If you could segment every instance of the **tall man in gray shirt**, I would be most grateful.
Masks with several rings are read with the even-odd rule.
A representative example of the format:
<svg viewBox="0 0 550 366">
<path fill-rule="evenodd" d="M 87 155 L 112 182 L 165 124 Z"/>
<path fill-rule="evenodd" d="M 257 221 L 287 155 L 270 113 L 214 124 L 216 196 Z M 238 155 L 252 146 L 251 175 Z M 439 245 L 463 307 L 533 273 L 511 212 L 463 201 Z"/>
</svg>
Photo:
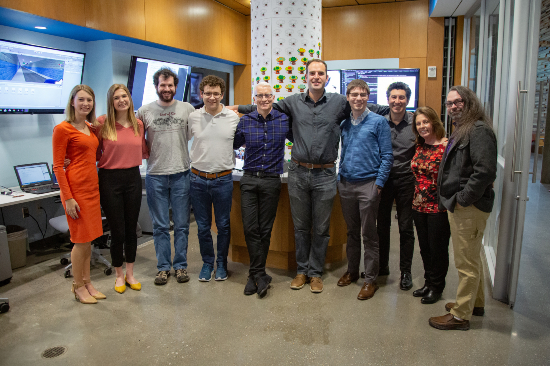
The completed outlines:
<svg viewBox="0 0 550 366">
<path fill-rule="evenodd" d="M 377 228 L 379 239 L 379 276 L 389 275 L 390 232 L 392 207 L 395 199 L 397 210 L 399 231 L 400 235 L 400 269 L 401 273 L 400 286 L 401 290 L 408 290 L 412 288 L 412 281 L 411 270 L 414 247 L 414 236 L 412 214 L 412 204 L 415 180 L 411 167 L 411 160 L 415 153 L 415 136 L 412 129 L 413 115 L 407 112 L 406 107 L 412 94 L 408 85 L 402 82 L 394 82 L 388 87 L 387 92 L 388 103 L 390 107 L 390 114 L 386 116 L 390 127 L 394 160 L 390 175 L 382 191 L 379 207 L 377 223 Z"/>
<path fill-rule="evenodd" d="M 181 283 L 188 281 L 187 269 L 187 252 L 189 228 L 189 161 L 187 131 L 188 115 L 196 110 L 192 105 L 173 99 L 178 85 L 178 76 L 168 68 L 162 68 L 155 73 L 153 77 L 154 83 L 159 99 L 140 108 L 137 117 L 144 123 L 150 155 L 147 166 L 146 185 L 147 201 L 153 225 L 153 236 L 157 259 L 157 266 L 158 272 L 154 282 L 157 286 L 166 284 L 172 265 L 176 273 L 177 281 Z M 175 254 L 172 262 L 170 235 L 170 207 L 172 207 L 172 219 L 174 223 L 174 248 Z"/>
<path fill-rule="evenodd" d="M 344 95 L 325 92 L 325 86 L 327 79 L 327 67 L 325 62 L 319 59 L 310 59 L 306 66 L 306 74 L 308 89 L 306 93 L 292 95 L 273 105 L 273 107 L 291 117 L 294 140 L 292 156 L 289 168 L 288 186 L 291 210 L 295 231 L 297 274 L 291 284 L 291 289 L 301 289 L 309 281 L 311 291 L 317 293 L 323 290 L 322 276 L 329 239 L 329 227 L 333 201 L 336 191 L 337 178 L 335 164 L 338 154 L 338 148 L 340 137 L 340 123 L 351 114 L 351 109 Z M 370 110 L 379 114 L 388 114 L 389 108 L 376 105 L 367 105 Z M 237 110 L 241 113 L 251 113 L 256 106 L 239 106 Z"/>
</svg>

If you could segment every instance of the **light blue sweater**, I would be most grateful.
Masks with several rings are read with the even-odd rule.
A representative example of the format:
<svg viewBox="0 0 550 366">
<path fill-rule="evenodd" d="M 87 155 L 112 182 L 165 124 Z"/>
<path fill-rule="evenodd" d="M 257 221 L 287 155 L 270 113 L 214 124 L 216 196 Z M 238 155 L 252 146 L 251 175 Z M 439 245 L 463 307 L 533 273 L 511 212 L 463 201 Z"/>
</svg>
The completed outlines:
<svg viewBox="0 0 550 366">
<path fill-rule="evenodd" d="M 390 128 L 385 118 L 373 112 L 369 112 L 365 118 L 357 125 L 351 124 L 351 117 L 349 117 L 341 123 L 341 130 L 342 142 L 340 162 L 339 175 L 348 181 L 353 182 L 368 181 L 376 179 L 376 185 L 383 187 L 389 176 L 393 163 L 393 155 Z"/>
</svg>

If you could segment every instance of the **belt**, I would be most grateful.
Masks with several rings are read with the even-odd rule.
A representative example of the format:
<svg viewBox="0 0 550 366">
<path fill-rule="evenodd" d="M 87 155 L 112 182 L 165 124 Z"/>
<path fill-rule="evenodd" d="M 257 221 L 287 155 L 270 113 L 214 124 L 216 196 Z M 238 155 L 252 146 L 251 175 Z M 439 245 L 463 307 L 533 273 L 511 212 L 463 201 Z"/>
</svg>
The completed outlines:
<svg viewBox="0 0 550 366">
<path fill-rule="evenodd" d="M 201 177 L 203 177 L 207 179 L 214 179 L 228 175 L 232 173 L 232 170 L 227 170 L 216 173 L 209 173 L 200 171 L 194 168 L 191 168 L 192 173 L 193 173 Z"/>
<path fill-rule="evenodd" d="M 263 171 L 258 171 L 254 172 L 245 170 L 243 175 L 250 176 L 254 176 L 262 178 L 265 177 L 274 177 L 279 178 L 280 176 L 279 174 L 273 173 L 267 173 Z"/>
<path fill-rule="evenodd" d="M 336 165 L 334 163 L 326 164 L 318 164 L 308 163 L 298 162 L 298 161 L 294 159 L 290 159 L 297 164 L 305 167 L 308 169 L 317 169 L 332 168 Z"/>
</svg>

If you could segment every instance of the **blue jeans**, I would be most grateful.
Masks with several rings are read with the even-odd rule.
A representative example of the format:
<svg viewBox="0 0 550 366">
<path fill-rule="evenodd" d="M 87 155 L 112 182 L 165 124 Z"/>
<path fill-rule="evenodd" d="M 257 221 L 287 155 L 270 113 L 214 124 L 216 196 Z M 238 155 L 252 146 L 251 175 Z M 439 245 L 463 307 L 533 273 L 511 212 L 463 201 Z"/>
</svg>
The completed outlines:
<svg viewBox="0 0 550 366">
<path fill-rule="evenodd" d="M 326 254 L 330 237 L 329 232 L 333 200 L 336 193 L 336 186 L 337 178 L 335 168 L 317 169 L 308 169 L 291 161 L 289 165 L 288 186 L 292 218 L 294 223 L 297 269 L 297 274 L 304 274 L 310 277 L 322 277 Z"/>
<path fill-rule="evenodd" d="M 157 259 L 157 267 L 158 271 L 169 271 L 173 265 L 174 270 L 183 269 L 187 269 L 187 255 L 189 228 L 189 215 L 190 211 L 189 204 L 189 170 L 181 173 L 166 175 L 146 175 L 146 189 L 148 206 L 153 225 L 153 236 Z M 172 219 L 174 223 L 174 247 L 175 255 L 172 263 L 171 259 L 170 228 L 170 207 L 172 207 Z"/>
<path fill-rule="evenodd" d="M 198 236 L 201 255 L 204 263 L 214 267 L 214 261 L 216 257 L 216 264 L 226 267 L 230 237 L 230 214 L 232 202 L 233 182 L 231 174 L 215 179 L 206 179 L 191 172 L 190 181 L 190 192 L 191 202 L 198 228 Z M 218 233 L 217 236 L 217 257 L 215 256 L 211 232 L 212 214 L 212 205 L 214 208 L 215 221 Z"/>
</svg>

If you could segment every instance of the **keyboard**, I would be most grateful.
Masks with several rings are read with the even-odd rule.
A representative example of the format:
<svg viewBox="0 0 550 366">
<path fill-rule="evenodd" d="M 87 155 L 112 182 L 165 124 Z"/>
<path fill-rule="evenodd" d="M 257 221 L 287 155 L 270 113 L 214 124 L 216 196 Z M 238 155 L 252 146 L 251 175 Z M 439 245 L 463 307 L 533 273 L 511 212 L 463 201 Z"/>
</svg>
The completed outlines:
<svg viewBox="0 0 550 366">
<path fill-rule="evenodd" d="M 46 186 L 41 186 L 29 188 L 26 188 L 22 189 L 25 193 L 40 194 L 48 193 L 51 192 L 56 191 L 59 189 L 54 189 L 50 186 L 52 185 L 44 185 Z"/>
</svg>

